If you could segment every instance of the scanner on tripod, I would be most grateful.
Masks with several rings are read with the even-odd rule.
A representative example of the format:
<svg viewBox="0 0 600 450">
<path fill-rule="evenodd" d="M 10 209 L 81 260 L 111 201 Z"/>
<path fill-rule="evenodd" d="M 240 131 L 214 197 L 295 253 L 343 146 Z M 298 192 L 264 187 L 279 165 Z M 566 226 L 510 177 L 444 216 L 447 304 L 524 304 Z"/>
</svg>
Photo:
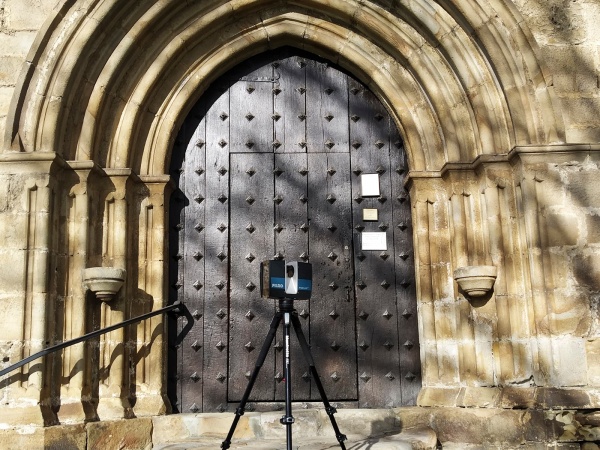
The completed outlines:
<svg viewBox="0 0 600 450">
<path fill-rule="evenodd" d="M 261 263 L 261 270 L 260 277 L 262 297 L 274 299 L 286 298 L 298 300 L 306 300 L 310 299 L 312 291 L 312 264 L 295 261 L 287 262 L 283 260 L 268 260 Z"/>
<path fill-rule="evenodd" d="M 260 274 L 261 291 L 262 297 L 278 299 L 279 306 L 271 322 L 270 328 L 250 377 L 248 385 L 236 410 L 234 419 L 227 436 L 221 445 L 221 449 L 225 450 L 230 448 L 231 440 L 240 417 L 244 414 L 246 405 L 259 372 L 271 347 L 279 324 L 283 322 L 283 339 L 285 347 L 283 354 L 283 359 L 285 386 L 285 415 L 281 418 L 280 423 L 286 426 L 286 450 L 292 450 L 292 425 L 295 421 L 292 412 L 290 333 L 291 327 L 293 327 L 316 386 L 318 390 L 340 446 L 342 450 L 346 450 L 344 443 L 346 436 L 340 432 L 334 417 L 335 407 L 331 406 L 328 400 L 316 369 L 309 345 L 302 330 L 298 315 L 294 307 L 294 300 L 305 300 L 310 299 L 312 291 L 312 267 L 310 263 L 296 262 L 286 262 L 282 260 L 271 260 L 261 263 Z"/>
</svg>

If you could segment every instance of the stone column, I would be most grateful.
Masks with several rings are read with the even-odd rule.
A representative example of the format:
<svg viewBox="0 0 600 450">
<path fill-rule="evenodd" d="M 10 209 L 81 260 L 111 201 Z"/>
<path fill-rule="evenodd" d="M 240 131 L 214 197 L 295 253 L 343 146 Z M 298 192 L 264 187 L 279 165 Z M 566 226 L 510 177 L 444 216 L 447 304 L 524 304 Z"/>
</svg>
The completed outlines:
<svg viewBox="0 0 600 450">
<path fill-rule="evenodd" d="M 86 326 L 88 307 L 82 283 L 82 274 L 88 263 L 89 212 L 90 206 L 88 187 L 88 182 L 94 168 L 94 163 L 90 161 L 80 162 L 74 161 L 68 163 L 77 176 L 77 181 L 69 193 L 69 207 L 67 213 L 65 231 L 68 260 L 66 269 L 69 275 L 65 277 L 67 283 L 64 308 L 64 329 L 62 334 L 63 340 L 78 338 L 89 331 Z M 60 399 L 60 408 L 57 414 L 61 423 L 70 422 L 81 422 L 93 415 L 92 408 L 90 404 L 90 374 L 88 343 L 81 343 L 63 350 L 61 372 L 64 382 L 61 386 Z"/>
<path fill-rule="evenodd" d="M 147 197 L 142 202 L 139 214 L 138 289 L 132 307 L 132 316 L 156 310 L 166 306 L 167 298 L 166 282 L 168 234 L 167 234 L 168 196 L 171 190 L 168 176 L 157 177 L 148 176 L 141 177 L 147 189 Z M 171 409 L 166 394 L 166 354 L 165 327 L 166 321 L 164 316 L 156 316 L 140 323 L 137 329 L 137 335 L 132 336 L 136 352 L 132 362 L 135 366 L 135 381 L 136 400 L 134 411 L 137 417 L 150 415 L 163 414 Z"/>
<path fill-rule="evenodd" d="M 553 355 L 549 330 L 547 323 L 549 312 L 549 307 L 546 292 L 546 277 L 543 257 L 542 238 L 540 226 L 540 213 L 536 189 L 536 185 L 539 181 L 534 174 L 526 174 L 521 178 L 522 208 L 524 226 L 527 243 L 529 266 L 529 278 L 534 324 L 534 332 L 536 339 L 533 349 L 534 355 L 534 380 L 536 385 L 541 386 L 547 385 L 553 372 Z"/>
<path fill-rule="evenodd" d="M 13 153 L 0 155 L 0 175 L 3 188 L 0 197 L 0 254 L 5 265 L 0 275 L 0 281 L 2 309 L 0 313 L 1 344 L 2 361 L 6 367 L 39 351 L 47 345 L 48 316 L 47 312 L 51 299 L 49 287 L 49 262 L 51 257 L 53 180 L 51 169 L 56 159 L 55 153 L 33 154 Z M 0 421 L 3 425 L 52 423 L 49 394 L 45 383 L 46 359 L 37 359 L 4 377 L 0 384 L 3 391 L 2 400 L 4 407 L 0 409 Z"/>
<path fill-rule="evenodd" d="M 100 340 L 99 398 L 97 410 L 98 416 L 101 420 L 124 418 L 131 416 L 132 410 L 129 397 L 128 380 L 128 371 L 126 353 L 126 330 L 122 328 L 103 335 Z M 103 266 L 129 269 L 128 264 L 128 224 L 129 220 L 128 207 L 128 199 L 133 195 L 129 186 L 133 173 L 128 169 L 106 169 L 105 171 L 112 186 L 112 192 L 106 197 L 103 224 L 103 239 L 102 262 Z M 115 299 L 102 303 L 101 310 L 100 328 L 104 328 L 124 321 L 127 317 L 128 304 L 131 295 L 129 270 L 125 284 L 118 293 Z"/>
<path fill-rule="evenodd" d="M 413 219 L 415 234 L 415 261 L 419 315 L 421 358 L 423 369 L 423 387 L 418 402 L 428 404 L 431 397 L 450 395 L 456 397 L 460 380 L 459 347 L 457 339 L 458 316 L 459 312 L 454 298 L 451 271 L 452 242 L 450 230 L 449 197 L 446 182 L 439 177 L 421 176 L 413 173 L 410 186 L 413 205 Z M 445 389 L 453 386 L 453 390 Z"/>
<path fill-rule="evenodd" d="M 496 304 L 498 335 L 494 345 L 496 384 L 504 386 L 519 385 L 527 385 L 532 376 L 531 333 L 533 329 L 528 305 L 530 297 L 529 287 L 525 279 L 525 269 L 527 265 L 527 243 L 524 237 L 524 230 L 518 218 L 518 194 L 520 187 L 512 166 L 504 162 L 486 163 L 482 169 L 487 230 L 489 244 L 491 263 L 498 268 L 498 276 L 494 286 L 494 300 Z"/>
</svg>

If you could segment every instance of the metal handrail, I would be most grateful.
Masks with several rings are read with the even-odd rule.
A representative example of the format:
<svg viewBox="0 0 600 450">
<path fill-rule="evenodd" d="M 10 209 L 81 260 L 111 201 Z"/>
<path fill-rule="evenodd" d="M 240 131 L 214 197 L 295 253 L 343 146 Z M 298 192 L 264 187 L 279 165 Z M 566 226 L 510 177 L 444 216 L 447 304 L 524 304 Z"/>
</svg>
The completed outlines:
<svg viewBox="0 0 600 450">
<path fill-rule="evenodd" d="M 88 333 L 84 335 L 46 348 L 4 369 L 0 370 L 0 377 L 34 360 L 62 349 L 115 330 L 126 326 L 161 314 L 165 314 L 178 309 L 180 314 L 185 314 L 188 310 L 182 302 L 178 301 L 171 305 L 136 317 L 114 325 L 95 331 Z"/>
</svg>

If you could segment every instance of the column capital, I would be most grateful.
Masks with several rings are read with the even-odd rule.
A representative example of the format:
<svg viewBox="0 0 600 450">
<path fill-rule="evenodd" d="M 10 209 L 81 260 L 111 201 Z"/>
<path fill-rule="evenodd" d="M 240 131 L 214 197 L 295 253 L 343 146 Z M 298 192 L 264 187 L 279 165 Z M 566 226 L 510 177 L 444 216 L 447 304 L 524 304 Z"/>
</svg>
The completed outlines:
<svg viewBox="0 0 600 450">
<path fill-rule="evenodd" d="M 148 190 L 149 197 L 156 200 L 161 202 L 157 206 L 164 204 L 164 198 L 171 193 L 175 186 L 171 179 L 170 175 L 152 176 L 148 175 L 144 175 L 139 177 L 141 181 L 145 186 Z"/>
<path fill-rule="evenodd" d="M 122 200 L 126 198 L 128 184 L 133 183 L 137 183 L 141 180 L 136 173 L 130 168 L 108 168 L 103 170 L 105 175 L 109 179 L 114 189 L 112 194 L 108 196 L 116 200 Z"/>
</svg>

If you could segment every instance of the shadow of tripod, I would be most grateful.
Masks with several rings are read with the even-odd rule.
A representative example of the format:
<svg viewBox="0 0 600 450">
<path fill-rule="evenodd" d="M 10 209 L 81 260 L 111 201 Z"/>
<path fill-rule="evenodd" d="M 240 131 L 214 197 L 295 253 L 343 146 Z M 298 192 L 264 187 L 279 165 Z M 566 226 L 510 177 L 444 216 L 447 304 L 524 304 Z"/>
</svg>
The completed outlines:
<svg viewBox="0 0 600 450">
<path fill-rule="evenodd" d="M 292 450 L 292 425 L 294 421 L 292 414 L 292 406 L 290 356 L 290 325 L 293 326 L 306 361 L 309 365 L 311 373 L 321 397 L 326 412 L 329 417 L 337 439 L 342 449 L 346 450 L 344 443 L 346 436 L 339 431 L 334 415 L 337 410 L 330 405 L 316 369 L 312 355 L 304 334 L 292 299 L 283 297 L 279 302 L 279 307 L 272 320 L 269 331 L 265 340 L 246 389 L 235 413 L 235 417 L 226 438 L 220 446 L 225 450 L 230 447 L 233 434 L 240 418 L 244 413 L 246 404 L 258 375 L 273 341 L 279 324 L 283 321 L 284 347 L 285 405 L 285 415 L 280 419 L 280 423 L 286 426 L 286 436 L 287 450 Z"/>
</svg>

